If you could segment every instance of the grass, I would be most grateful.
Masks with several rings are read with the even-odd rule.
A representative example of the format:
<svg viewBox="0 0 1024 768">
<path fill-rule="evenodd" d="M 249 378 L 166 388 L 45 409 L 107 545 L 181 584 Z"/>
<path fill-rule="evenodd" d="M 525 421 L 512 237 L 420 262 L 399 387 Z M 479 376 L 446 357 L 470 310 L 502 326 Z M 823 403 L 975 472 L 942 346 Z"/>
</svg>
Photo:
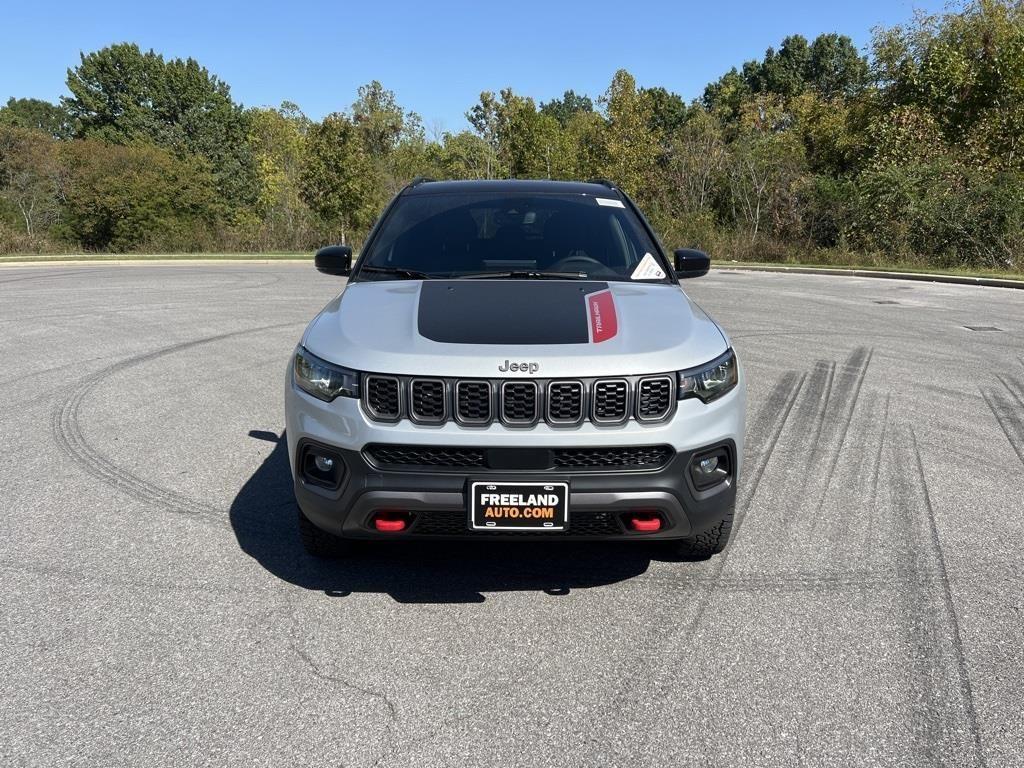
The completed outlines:
<svg viewBox="0 0 1024 768">
<path fill-rule="evenodd" d="M 203 260 L 226 261 L 253 260 L 301 260 L 312 261 L 312 253 L 304 252 L 284 252 L 280 253 L 195 253 L 149 254 L 130 253 L 122 254 L 109 253 L 97 254 L 56 254 L 44 255 L 36 254 L 6 255 L 0 256 L 0 264 L 7 262 L 34 262 L 87 261 L 91 262 L 120 261 L 165 261 Z"/>
<path fill-rule="evenodd" d="M 883 265 L 875 264 L 821 264 L 797 262 L 782 262 L 728 261 L 712 259 L 712 265 L 720 268 L 733 267 L 752 267 L 784 270 L 788 268 L 797 269 L 801 268 L 822 269 L 841 271 L 863 271 L 932 274 L 968 277 L 981 277 L 1020 280 L 1024 280 L 1024 273 L 1015 271 L 987 269 L 946 268 L 900 264 Z"/>
</svg>

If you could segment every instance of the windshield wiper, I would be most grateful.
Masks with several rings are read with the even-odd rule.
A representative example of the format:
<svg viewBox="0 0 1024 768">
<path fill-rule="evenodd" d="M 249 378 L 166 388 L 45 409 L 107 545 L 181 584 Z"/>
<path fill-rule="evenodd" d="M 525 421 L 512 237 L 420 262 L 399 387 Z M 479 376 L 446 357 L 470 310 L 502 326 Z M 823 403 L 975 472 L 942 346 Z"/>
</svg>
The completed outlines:
<svg viewBox="0 0 1024 768">
<path fill-rule="evenodd" d="M 373 273 L 393 275 L 409 279 L 434 279 L 436 275 L 411 269 L 396 267 L 385 267 L 370 265 L 361 266 L 359 272 L 367 271 Z"/>
<path fill-rule="evenodd" d="M 474 273 L 452 276 L 456 279 L 564 279 L 583 280 L 589 278 L 587 273 L 578 271 L 572 272 L 525 270 L 499 271 Z"/>
</svg>

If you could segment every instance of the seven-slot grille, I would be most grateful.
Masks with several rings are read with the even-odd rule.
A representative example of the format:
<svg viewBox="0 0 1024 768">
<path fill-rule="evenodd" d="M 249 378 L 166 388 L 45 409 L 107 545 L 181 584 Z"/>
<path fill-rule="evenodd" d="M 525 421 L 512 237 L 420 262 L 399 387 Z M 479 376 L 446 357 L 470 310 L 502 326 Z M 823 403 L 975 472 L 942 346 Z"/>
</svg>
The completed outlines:
<svg viewBox="0 0 1024 768">
<path fill-rule="evenodd" d="M 657 421 L 663 419 L 671 409 L 673 393 L 672 379 L 668 376 L 641 378 L 637 388 L 636 418 L 642 421 Z"/>
<path fill-rule="evenodd" d="M 643 423 L 661 422 L 671 417 L 676 407 L 676 388 L 674 376 L 669 374 L 615 378 L 553 379 L 460 379 L 364 374 L 362 399 L 365 413 L 373 420 L 392 423 L 406 417 L 419 424 L 438 425 L 453 420 L 464 426 L 484 427 L 497 421 L 512 427 L 530 427 L 542 421 L 552 426 L 573 426 L 588 420 L 598 425 L 608 426 L 621 424 L 632 418 Z"/>
</svg>

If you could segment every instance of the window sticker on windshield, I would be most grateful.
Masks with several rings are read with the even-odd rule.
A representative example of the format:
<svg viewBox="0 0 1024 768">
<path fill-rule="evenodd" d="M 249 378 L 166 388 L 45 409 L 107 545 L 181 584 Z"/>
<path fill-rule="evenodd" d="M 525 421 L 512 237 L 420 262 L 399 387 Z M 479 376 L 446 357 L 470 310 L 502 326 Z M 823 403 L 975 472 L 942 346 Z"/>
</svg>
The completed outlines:
<svg viewBox="0 0 1024 768">
<path fill-rule="evenodd" d="M 637 280 L 661 279 L 665 278 L 665 273 L 650 253 L 646 253 L 632 274 L 630 279 Z"/>
<path fill-rule="evenodd" d="M 598 205 L 608 207 L 625 208 L 624 203 L 620 200 L 616 199 L 602 198 L 599 197 L 595 199 Z"/>
</svg>

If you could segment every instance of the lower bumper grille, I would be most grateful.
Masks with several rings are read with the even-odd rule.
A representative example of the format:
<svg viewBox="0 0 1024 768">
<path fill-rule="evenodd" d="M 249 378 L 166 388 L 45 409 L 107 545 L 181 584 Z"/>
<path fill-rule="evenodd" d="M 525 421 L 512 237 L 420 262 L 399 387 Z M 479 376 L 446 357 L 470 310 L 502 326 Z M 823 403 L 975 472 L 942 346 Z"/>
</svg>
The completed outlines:
<svg viewBox="0 0 1024 768">
<path fill-rule="evenodd" d="M 568 531 L 543 533 L 506 531 L 490 533 L 486 531 L 469 531 L 467 513 L 463 511 L 433 511 L 419 513 L 410 531 L 411 534 L 445 536 L 473 535 L 475 537 L 490 535 L 517 536 L 529 536 L 541 538 L 556 538 L 561 535 L 580 536 L 612 536 L 622 534 L 623 530 L 613 513 L 598 511 L 570 511 Z"/>
<path fill-rule="evenodd" d="M 647 471 L 660 469 L 668 464 L 675 454 L 672 447 L 665 445 L 585 448 L 523 449 L 498 449 L 376 444 L 365 447 L 364 454 L 371 463 L 380 468 L 401 471 L 415 471 L 419 470 L 459 472 L 468 471 L 596 472 L 605 471 Z"/>
</svg>

